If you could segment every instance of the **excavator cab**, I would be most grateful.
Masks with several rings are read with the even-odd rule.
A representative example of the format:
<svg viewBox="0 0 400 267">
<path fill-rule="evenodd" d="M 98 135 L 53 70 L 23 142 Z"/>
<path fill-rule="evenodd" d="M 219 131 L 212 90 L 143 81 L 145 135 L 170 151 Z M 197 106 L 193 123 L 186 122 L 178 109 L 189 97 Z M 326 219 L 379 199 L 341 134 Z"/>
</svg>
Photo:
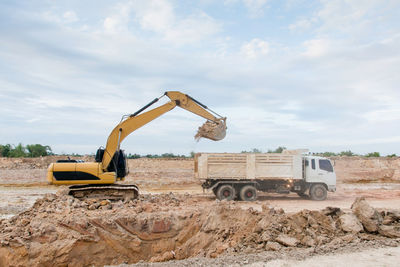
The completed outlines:
<svg viewBox="0 0 400 267">
<path fill-rule="evenodd" d="M 118 150 L 113 156 L 111 161 L 107 169 L 108 172 L 116 172 L 116 177 L 121 179 L 125 177 L 129 172 L 126 161 L 126 155 L 123 150 Z M 105 149 L 101 147 L 96 151 L 95 161 L 98 162 L 102 162 L 103 157 Z"/>
<path fill-rule="evenodd" d="M 121 179 L 125 177 L 129 172 L 127 166 L 126 160 L 126 156 L 123 150 L 118 150 L 114 155 L 112 160 L 110 164 L 107 169 L 110 172 L 116 172 L 116 177 Z"/>
</svg>

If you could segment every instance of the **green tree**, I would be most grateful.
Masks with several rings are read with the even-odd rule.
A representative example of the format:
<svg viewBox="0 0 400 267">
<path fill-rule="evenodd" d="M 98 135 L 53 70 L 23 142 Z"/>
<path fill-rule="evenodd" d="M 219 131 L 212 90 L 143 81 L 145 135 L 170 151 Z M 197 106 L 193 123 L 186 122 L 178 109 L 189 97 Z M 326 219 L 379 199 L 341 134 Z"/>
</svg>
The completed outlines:
<svg viewBox="0 0 400 267">
<path fill-rule="evenodd" d="M 172 153 L 164 153 L 160 155 L 162 156 L 160 157 L 165 158 L 171 158 L 178 157 L 176 156 Z"/>
<path fill-rule="evenodd" d="M 283 146 L 280 146 L 274 150 L 272 150 L 268 149 L 268 153 L 281 153 L 287 148 Z"/>
<path fill-rule="evenodd" d="M 313 153 L 313 155 L 325 157 L 329 157 L 335 156 L 339 155 L 333 152 L 329 152 L 329 151 L 327 152 L 323 152 Z"/>
<path fill-rule="evenodd" d="M 46 156 L 52 153 L 50 146 L 45 146 L 38 144 L 30 144 L 32 145 L 27 145 L 26 148 L 28 151 L 28 156 L 31 157 L 35 157 Z"/>
<path fill-rule="evenodd" d="M 393 157 L 397 157 L 397 155 L 395 154 L 389 154 L 391 155 L 387 155 L 387 157 L 392 158 Z"/>
<path fill-rule="evenodd" d="M 262 153 L 262 150 L 255 148 L 254 148 L 249 151 L 243 150 L 245 151 L 241 151 L 241 153 Z"/>
<path fill-rule="evenodd" d="M 26 157 L 27 153 L 26 154 L 26 149 L 20 142 L 18 145 L 11 149 L 11 151 L 9 153 L 9 157 Z"/>
<path fill-rule="evenodd" d="M 135 153 L 136 154 L 133 154 L 129 153 L 127 157 L 127 158 L 132 159 L 142 158 L 141 157 L 140 155 Z"/>
<path fill-rule="evenodd" d="M 353 156 L 357 155 L 355 154 L 350 150 L 346 151 L 343 151 L 339 153 L 339 156 Z"/>
<path fill-rule="evenodd" d="M 366 153 L 365 157 L 380 157 L 380 153 L 378 152 L 371 152 L 367 154 Z"/>
<path fill-rule="evenodd" d="M 12 148 L 13 147 L 9 144 L 5 144 L 7 145 L 0 145 L 0 156 L 5 157 L 9 157 L 9 154 Z"/>
</svg>

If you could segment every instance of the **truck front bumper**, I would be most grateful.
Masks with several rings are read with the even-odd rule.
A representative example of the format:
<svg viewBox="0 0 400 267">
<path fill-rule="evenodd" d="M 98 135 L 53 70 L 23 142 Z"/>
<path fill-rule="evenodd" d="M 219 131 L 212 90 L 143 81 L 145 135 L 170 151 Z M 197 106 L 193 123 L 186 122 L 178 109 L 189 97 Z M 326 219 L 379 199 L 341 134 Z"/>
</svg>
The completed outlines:
<svg viewBox="0 0 400 267">
<path fill-rule="evenodd" d="M 328 191 L 331 192 L 335 192 L 336 190 L 336 185 L 328 185 Z"/>
</svg>

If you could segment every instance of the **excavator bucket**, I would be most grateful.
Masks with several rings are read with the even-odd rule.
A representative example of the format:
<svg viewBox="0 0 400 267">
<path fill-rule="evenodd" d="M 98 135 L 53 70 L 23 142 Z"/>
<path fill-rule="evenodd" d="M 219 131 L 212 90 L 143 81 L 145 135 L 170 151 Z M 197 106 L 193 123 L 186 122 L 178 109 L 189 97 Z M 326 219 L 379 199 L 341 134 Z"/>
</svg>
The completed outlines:
<svg viewBox="0 0 400 267">
<path fill-rule="evenodd" d="M 207 121 L 200 127 L 199 128 L 197 133 L 194 138 L 198 141 L 202 138 L 205 138 L 210 139 L 216 141 L 223 140 L 226 135 L 226 128 L 227 130 L 225 118 L 217 122 L 211 121 Z"/>
</svg>

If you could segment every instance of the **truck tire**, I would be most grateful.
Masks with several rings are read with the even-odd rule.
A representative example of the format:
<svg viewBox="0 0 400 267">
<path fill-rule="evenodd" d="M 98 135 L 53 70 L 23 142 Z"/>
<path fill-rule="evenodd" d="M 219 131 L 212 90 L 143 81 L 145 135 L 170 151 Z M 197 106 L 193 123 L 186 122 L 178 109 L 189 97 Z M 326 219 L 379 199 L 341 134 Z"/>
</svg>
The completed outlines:
<svg viewBox="0 0 400 267">
<path fill-rule="evenodd" d="M 313 200 L 322 201 L 326 199 L 327 197 L 327 191 L 324 185 L 320 184 L 313 184 L 310 189 L 310 198 Z"/>
<path fill-rule="evenodd" d="M 216 194 L 218 199 L 221 200 L 232 200 L 235 198 L 236 194 L 234 187 L 230 185 L 221 185 L 218 189 Z"/>
<path fill-rule="evenodd" d="M 255 187 L 251 185 L 245 185 L 247 186 L 243 186 L 240 191 L 240 196 L 241 200 L 246 201 L 255 201 L 257 198 L 257 191 Z"/>
</svg>

